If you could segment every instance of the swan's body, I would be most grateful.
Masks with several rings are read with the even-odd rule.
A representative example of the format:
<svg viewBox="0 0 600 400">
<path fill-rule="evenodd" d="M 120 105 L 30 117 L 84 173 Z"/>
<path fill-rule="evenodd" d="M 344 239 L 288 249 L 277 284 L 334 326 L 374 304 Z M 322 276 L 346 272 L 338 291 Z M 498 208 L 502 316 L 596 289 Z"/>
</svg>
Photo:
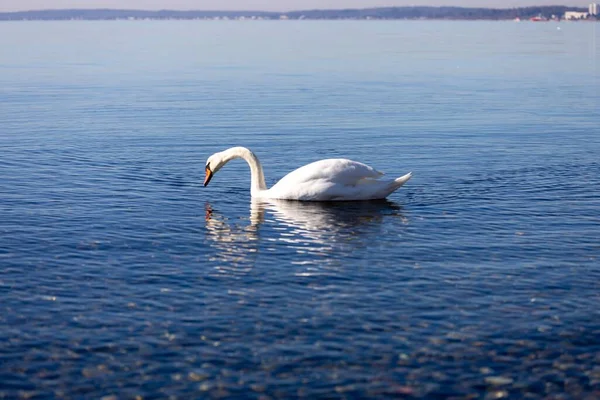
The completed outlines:
<svg viewBox="0 0 600 400">
<path fill-rule="evenodd" d="M 234 147 L 219 153 L 215 153 L 208 158 L 206 166 L 206 176 L 204 186 L 208 184 L 214 174 L 228 162 L 236 158 L 242 158 L 249 164 L 251 171 L 251 194 L 254 198 L 312 201 L 349 201 L 383 199 L 400 187 L 412 177 L 411 172 L 397 179 L 380 179 L 384 174 L 369 166 L 355 161 L 344 159 L 329 159 L 317 161 L 290 172 L 271 188 L 267 189 L 265 182 L 263 169 L 256 155 L 244 147 Z"/>
</svg>

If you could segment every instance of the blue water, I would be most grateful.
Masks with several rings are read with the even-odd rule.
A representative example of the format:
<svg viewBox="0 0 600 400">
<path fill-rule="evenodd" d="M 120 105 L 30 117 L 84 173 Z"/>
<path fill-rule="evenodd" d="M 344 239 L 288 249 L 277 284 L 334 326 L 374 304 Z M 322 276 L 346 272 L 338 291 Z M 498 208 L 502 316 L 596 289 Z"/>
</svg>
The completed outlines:
<svg viewBox="0 0 600 400">
<path fill-rule="evenodd" d="M 600 26 L 594 23 L 269 21 L 261 22 L 72 22 L 0 23 L 0 398 L 321 398 L 548 398 L 592 398 L 600 394 Z M 414 177 L 384 202 L 320 204 L 250 202 L 248 165 L 234 161 L 217 173 L 207 188 L 202 187 L 206 157 L 234 145 L 248 146 L 261 158 L 269 186 L 297 167 L 321 158 L 345 157 L 365 162 L 395 178 L 412 170 Z"/>
</svg>

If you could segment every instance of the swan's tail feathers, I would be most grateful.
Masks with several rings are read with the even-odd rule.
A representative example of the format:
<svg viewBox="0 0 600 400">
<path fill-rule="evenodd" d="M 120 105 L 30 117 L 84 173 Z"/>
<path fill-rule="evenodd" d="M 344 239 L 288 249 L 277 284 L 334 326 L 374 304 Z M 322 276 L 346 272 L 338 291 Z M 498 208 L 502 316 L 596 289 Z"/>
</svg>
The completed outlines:
<svg viewBox="0 0 600 400">
<path fill-rule="evenodd" d="M 409 173 L 398 178 L 394 180 L 393 186 L 395 191 L 397 189 L 406 183 L 412 176 L 412 172 L 409 172 Z"/>
<path fill-rule="evenodd" d="M 389 182 L 386 186 L 385 192 L 382 198 L 386 197 L 398 189 L 406 183 L 412 176 L 412 172 L 411 172 L 394 180 Z"/>
</svg>

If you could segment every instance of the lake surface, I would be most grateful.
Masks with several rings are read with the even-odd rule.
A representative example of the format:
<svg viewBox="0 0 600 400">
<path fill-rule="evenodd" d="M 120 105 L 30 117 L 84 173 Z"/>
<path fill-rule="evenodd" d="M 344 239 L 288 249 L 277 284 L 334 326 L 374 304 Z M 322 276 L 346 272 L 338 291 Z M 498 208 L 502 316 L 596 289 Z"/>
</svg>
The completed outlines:
<svg viewBox="0 0 600 400">
<path fill-rule="evenodd" d="M 351 21 L 177 22 L 72 22 L 0 23 L 0 398 L 361 398 L 587 398 L 600 397 L 600 24 L 588 23 Z M 262 161 L 269 187 L 292 169 L 322 158 L 345 157 L 365 162 L 395 178 L 412 170 L 414 177 L 386 201 L 330 204 L 250 201 L 248 165 L 234 161 L 217 173 L 208 187 L 202 187 L 206 157 L 236 144 L 251 148 Z"/>
</svg>

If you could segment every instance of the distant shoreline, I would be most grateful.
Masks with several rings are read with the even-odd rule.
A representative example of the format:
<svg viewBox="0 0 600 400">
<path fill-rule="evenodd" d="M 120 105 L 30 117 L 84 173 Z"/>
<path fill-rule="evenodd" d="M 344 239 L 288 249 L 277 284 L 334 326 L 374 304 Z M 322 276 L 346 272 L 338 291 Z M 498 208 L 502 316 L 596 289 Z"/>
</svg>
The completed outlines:
<svg viewBox="0 0 600 400">
<path fill-rule="evenodd" d="M 72 9 L 38 10 L 7 12 L 0 12 L 0 21 L 83 20 L 531 20 L 535 21 L 562 20 L 567 11 L 586 12 L 587 8 L 560 6 L 541 6 L 514 8 L 484 8 L 411 6 L 409 7 L 388 7 L 357 9 L 343 9 L 305 10 L 284 12 L 246 11 L 212 11 L 190 10 L 186 11 L 170 10 L 151 11 L 147 10 L 93 9 Z M 593 16 L 587 20 L 598 21 L 598 16 Z"/>
</svg>

